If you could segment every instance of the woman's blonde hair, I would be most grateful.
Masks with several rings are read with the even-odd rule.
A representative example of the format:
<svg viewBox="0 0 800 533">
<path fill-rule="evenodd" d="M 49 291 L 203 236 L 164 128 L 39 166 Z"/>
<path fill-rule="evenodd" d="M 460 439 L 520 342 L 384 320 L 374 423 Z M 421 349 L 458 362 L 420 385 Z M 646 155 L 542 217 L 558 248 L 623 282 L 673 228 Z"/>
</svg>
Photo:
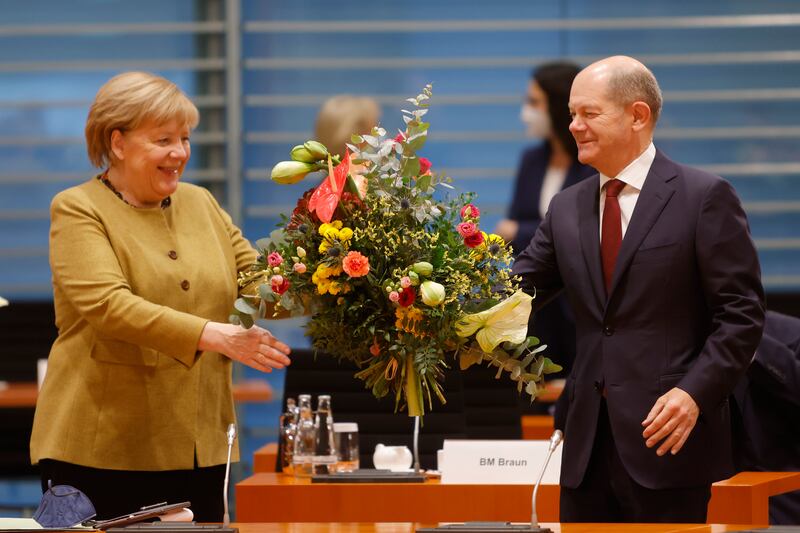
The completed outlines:
<svg viewBox="0 0 800 533">
<path fill-rule="evenodd" d="M 315 135 L 317 140 L 326 146 L 331 153 L 340 155 L 344 154 L 346 145 L 350 140 L 352 134 L 367 134 L 377 124 L 380 114 L 380 107 L 374 99 L 367 97 L 358 97 L 347 95 L 337 95 L 325 101 L 318 114 L 315 129 Z"/>
<path fill-rule="evenodd" d="M 163 124 L 174 120 L 180 124 L 185 124 L 192 128 L 196 127 L 199 121 L 199 113 L 196 107 L 186 95 L 172 82 L 162 77 L 144 72 L 126 72 L 113 77 L 102 86 L 97 93 L 88 114 L 85 130 L 88 155 L 92 164 L 101 168 L 112 162 L 111 137 L 114 130 L 129 131 L 148 121 Z"/>
</svg>

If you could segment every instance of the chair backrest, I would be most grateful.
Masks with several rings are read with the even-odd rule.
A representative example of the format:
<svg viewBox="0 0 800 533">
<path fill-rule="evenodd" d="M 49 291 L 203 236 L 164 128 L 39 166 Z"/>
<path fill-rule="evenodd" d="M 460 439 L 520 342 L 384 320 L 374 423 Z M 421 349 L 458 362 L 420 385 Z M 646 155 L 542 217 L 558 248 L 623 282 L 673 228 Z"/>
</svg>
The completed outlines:
<svg viewBox="0 0 800 533">
<path fill-rule="evenodd" d="M 37 378 L 37 360 L 48 357 L 51 346 L 57 335 L 52 300 L 41 302 L 12 302 L 10 306 L 0 309 L 0 380 L 12 382 L 35 382 Z M 30 465 L 29 442 L 33 422 L 34 408 L 2 408 L 2 431 L 0 431 L 0 472 L 4 476 L 30 476 L 38 473 L 38 468 Z"/>
<path fill-rule="evenodd" d="M 489 367 L 485 365 L 474 365 L 462 372 L 464 404 L 467 438 L 472 439 L 522 439 L 521 417 L 522 413 L 520 396 L 517 391 L 516 384 L 509 379 L 507 371 L 496 379 L 497 367 Z"/>
</svg>

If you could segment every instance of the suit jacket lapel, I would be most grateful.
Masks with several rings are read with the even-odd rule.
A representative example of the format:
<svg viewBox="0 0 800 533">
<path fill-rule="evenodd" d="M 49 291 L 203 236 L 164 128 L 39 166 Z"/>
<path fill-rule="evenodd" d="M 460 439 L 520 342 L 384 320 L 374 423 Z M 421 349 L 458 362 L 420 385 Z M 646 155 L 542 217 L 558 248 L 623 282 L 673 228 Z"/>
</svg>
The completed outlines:
<svg viewBox="0 0 800 533">
<path fill-rule="evenodd" d="M 655 223 L 673 194 L 675 190 L 667 183 L 677 175 L 677 167 L 658 150 L 642 189 L 626 232 L 621 245 L 614 272 L 609 296 L 614 292 L 622 275 L 628 267 L 640 245 Z"/>
<path fill-rule="evenodd" d="M 599 175 L 594 175 L 593 177 L 586 179 L 579 196 L 579 233 L 582 252 L 589 276 L 594 295 L 597 301 L 599 308 L 603 309 L 606 298 L 601 264 L 599 234 Z"/>
</svg>

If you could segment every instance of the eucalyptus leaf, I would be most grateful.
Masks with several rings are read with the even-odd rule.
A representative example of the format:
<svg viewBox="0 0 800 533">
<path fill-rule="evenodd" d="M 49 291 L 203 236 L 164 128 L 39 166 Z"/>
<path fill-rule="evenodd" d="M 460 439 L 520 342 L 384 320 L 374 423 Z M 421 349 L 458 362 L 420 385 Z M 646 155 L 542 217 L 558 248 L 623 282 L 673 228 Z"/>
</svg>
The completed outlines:
<svg viewBox="0 0 800 533">
<path fill-rule="evenodd" d="M 235 309 L 245 314 L 252 315 L 256 314 L 259 311 L 242 298 L 237 298 L 234 304 Z"/>
<path fill-rule="evenodd" d="M 430 186 L 432 177 L 429 174 L 418 177 L 416 184 L 416 187 L 423 191 L 427 191 Z"/>
<path fill-rule="evenodd" d="M 548 358 L 544 356 L 544 374 L 549 374 L 559 372 L 563 370 L 562 366 L 555 363 Z"/>
<path fill-rule="evenodd" d="M 262 299 L 267 301 L 274 302 L 275 300 L 275 296 L 269 284 L 264 283 L 260 285 L 259 284 L 258 289 L 259 295 Z"/>
<path fill-rule="evenodd" d="M 415 152 L 420 150 L 424 145 L 427 139 L 427 132 L 423 132 L 409 138 L 407 145 Z"/>
<path fill-rule="evenodd" d="M 414 177 L 418 175 L 420 170 L 420 164 L 418 158 L 414 157 L 415 158 L 406 158 L 400 172 L 402 176 L 407 178 Z"/>
<path fill-rule="evenodd" d="M 258 250 L 262 250 L 266 251 L 270 249 L 270 244 L 271 246 L 272 242 L 270 238 L 261 238 L 256 241 L 256 247 Z"/>
</svg>

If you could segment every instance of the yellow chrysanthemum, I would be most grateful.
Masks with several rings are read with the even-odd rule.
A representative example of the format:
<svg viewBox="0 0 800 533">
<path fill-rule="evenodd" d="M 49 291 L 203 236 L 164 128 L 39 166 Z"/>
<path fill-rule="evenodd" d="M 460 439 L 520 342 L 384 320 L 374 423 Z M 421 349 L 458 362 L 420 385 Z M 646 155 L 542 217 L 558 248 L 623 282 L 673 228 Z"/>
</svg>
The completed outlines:
<svg viewBox="0 0 800 533">
<path fill-rule="evenodd" d="M 350 241 L 353 236 L 353 230 L 343 226 L 342 222 L 337 220 L 330 223 L 325 223 L 320 226 L 318 233 L 323 237 L 323 241 L 319 247 L 319 253 L 326 253 L 329 248 L 340 245 L 342 254 L 348 250 Z"/>
<path fill-rule="evenodd" d="M 330 279 L 342 274 L 343 270 L 341 265 L 336 265 L 330 266 L 320 262 L 312 276 L 312 282 L 317 286 L 317 293 L 321 295 L 326 294 L 330 294 L 335 295 L 340 293 L 345 294 L 351 290 L 350 285 L 333 279 Z"/>
</svg>

